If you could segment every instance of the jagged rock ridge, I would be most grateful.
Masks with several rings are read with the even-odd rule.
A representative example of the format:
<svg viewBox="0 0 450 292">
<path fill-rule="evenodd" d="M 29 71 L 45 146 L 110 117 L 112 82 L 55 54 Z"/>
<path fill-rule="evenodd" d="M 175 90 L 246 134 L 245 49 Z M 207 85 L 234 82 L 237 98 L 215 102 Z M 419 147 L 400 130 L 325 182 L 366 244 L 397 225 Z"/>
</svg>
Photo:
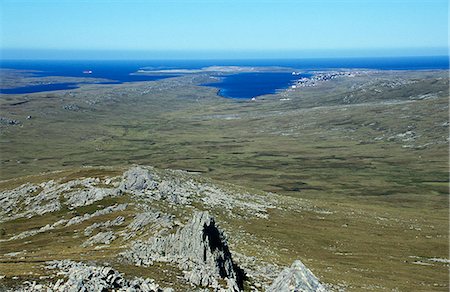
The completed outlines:
<svg viewBox="0 0 450 292">
<path fill-rule="evenodd" d="M 136 264 L 145 266 L 152 265 L 154 261 L 173 262 L 178 263 L 182 270 L 187 270 L 185 277 L 188 281 L 196 285 L 209 286 L 216 288 L 220 286 L 217 279 L 226 279 L 229 290 L 238 291 L 242 285 L 242 276 L 240 271 L 233 262 L 232 257 L 227 244 L 226 238 L 222 231 L 216 226 L 214 218 L 210 216 L 207 212 L 197 212 L 189 223 L 172 234 L 162 237 L 155 237 L 151 238 L 146 242 L 136 242 L 129 251 L 125 253 L 125 256 Z"/>
<path fill-rule="evenodd" d="M 63 178 L 35 184 L 28 183 L 0 193 L 0 222 L 9 222 L 21 218 L 36 220 L 37 224 L 16 231 L 12 228 L 0 229 L 3 234 L 0 241 L 11 246 L 0 259 L 7 261 L 27 256 L 35 251 L 14 248 L 15 241 L 26 238 L 32 242 L 37 234 L 41 237 L 46 233 L 60 235 L 84 252 L 104 252 L 112 261 L 127 259 L 133 264 L 151 269 L 154 262 L 166 262 L 168 269 L 178 275 L 166 284 L 201 286 L 218 291 L 242 291 L 244 271 L 236 265 L 236 260 L 248 275 L 247 282 L 255 289 L 265 289 L 282 268 L 257 260 L 248 263 L 244 254 L 235 254 L 233 258 L 225 236 L 210 214 L 201 210 L 208 210 L 221 218 L 265 220 L 269 218 L 268 208 L 280 208 L 275 194 L 263 195 L 244 193 L 182 171 L 159 171 L 150 167 L 135 166 L 124 172 L 122 176 L 83 177 L 67 181 Z M 305 289 L 296 291 L 314 291 L 323 287 L 306 267 L 300 268 L 292 266 L 290 271 L 283 271 L 268 291 L 290 291 L 294 289 Z M 103 283 L 101 279 L 92 284 L 82 277 L 98 277 L 86 272 L 86 268 L 81 263 L 72 265 L 76 274 L 67 271 L 61 273 L 87 285 Z M 59 287 L 69 287 L 65 291 L 74 285 L 60 281 L 57 287 L 44 284 L 29 283 L 26 288 L 36 292 L 39 287 L 54 290 Z M 247 239 L 230 229 L 235 244 Z M 123 257 L 117 257 L 117 253 L 111 252 L 111 248 L 115 251 L 120 248 Z M 50 213 L 58 212 L 62 217 L 52 218 Z M 41 220 L 43 215 L 53 219 L 52 221 Z M 58 264 L 62 270 L 70 264 Z M 90 292 L 96 289 L 80 285 Z M 178 277 L 180 270 L 184 275 L 184 280 Z M 60 260 L 57 254 L 50 259 Z M 76 259 L 85 261 L 90 258 Z"/>
</svg>

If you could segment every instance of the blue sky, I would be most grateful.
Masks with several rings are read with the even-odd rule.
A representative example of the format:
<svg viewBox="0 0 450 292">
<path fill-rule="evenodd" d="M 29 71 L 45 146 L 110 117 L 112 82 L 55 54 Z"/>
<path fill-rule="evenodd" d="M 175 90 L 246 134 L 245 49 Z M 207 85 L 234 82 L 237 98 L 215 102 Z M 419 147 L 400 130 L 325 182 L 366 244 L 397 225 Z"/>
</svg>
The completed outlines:
<svg viewBox="0 0 450 292">
<path fill-rule="evenodd" d="M 417 0 L 363 0 L 269 1 L 235 0 L 221 1 L 159 0 L 137 1 L 67 0 L 41 1 L 1 0 L 1 40 L 2 58 L 65 58 L 69 57 L 98 58 L 121 58 L 128 54 L 134 58 L 199 57 L 308 57 L 418 55 L 446 55 L 448 46 L 448 0 Z"/>
</svg>

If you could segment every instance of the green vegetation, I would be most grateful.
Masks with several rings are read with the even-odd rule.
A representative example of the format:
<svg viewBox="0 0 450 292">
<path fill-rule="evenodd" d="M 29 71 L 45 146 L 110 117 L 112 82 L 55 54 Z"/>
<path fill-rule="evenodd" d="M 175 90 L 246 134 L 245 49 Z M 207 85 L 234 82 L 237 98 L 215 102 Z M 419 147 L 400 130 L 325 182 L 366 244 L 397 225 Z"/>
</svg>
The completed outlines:
<svg viewBox="0 0 450 292">
<path fill-rule="evenodd" d="M 236 251 L 259 257 L 268 262 L 286 266 L 299 257 L 321 280 L 353 290 L 367 289 L 434 290 L 448 291 L 448 263 L 431 262 L 430 258 L 448 259 L 448 131 L 449 127 L 448 108 L 449 89 L 448 71 L 387 71 L 372 72 L 351 78 L 341 78 L 321 83 L 318 87 L 302 88 L 262 97 L 255 101 L 231 100 L 217 97 L 214 89 L 195 85 L 209 79 L 207 74 L 180 77 L 152 82 L 116 85 L 87 85 L 77 90 L 1 97 L 0 104 L 1 116 L 22 121 L 20 125 L 1 125 L 1 157 L 0 189 L 7 189 L 27 181 L 42 181 L 51 177 L 99 177 L 119 174 L 128 165 L 137 164 L 199 172 L 205 176 L 222 182 L 279 194 L 285 210 L 270 210 L 270 220 L 256 219 L 248 221 L 236 219 L 221 223 L 229 234 L 231 245 L 239 230 L 254 236 L 245 244 L 235 245 Z M 0 262 L 0 274 L 9 276 L 43 272 L 32 268 L 35 263 L 51 259 L 54 253 L 73 259 L 83 259 L 78 240 L 66 229 L 54 235 L 58 240 L 52 241 L 40 234 L 13 246 L 2 243 L 0 254 L 21 250 L 39 249 L 29 261 Z M 17 231 L 43 225 L 64 217 L 64 211 L 43 216 L 37 222 L 20 219 L 2 224 L 0 238 L 5 237 L 11 228 Z M 90 250 L 89 260 L 115 255 L 113 247 L 108 252 Z M 80 110 L 75 111 L 64 109 L 65 104 L 77 104 Z M 107 166 L 111 168 L 79 168 L 84 166 Z M 41 176 L 37 174 L 50 171 L 61 171 Z M 261 253 L 261 248 L 271 251 Z M 136 268 L 135 274 L 143 273 Z"/>
</svg>

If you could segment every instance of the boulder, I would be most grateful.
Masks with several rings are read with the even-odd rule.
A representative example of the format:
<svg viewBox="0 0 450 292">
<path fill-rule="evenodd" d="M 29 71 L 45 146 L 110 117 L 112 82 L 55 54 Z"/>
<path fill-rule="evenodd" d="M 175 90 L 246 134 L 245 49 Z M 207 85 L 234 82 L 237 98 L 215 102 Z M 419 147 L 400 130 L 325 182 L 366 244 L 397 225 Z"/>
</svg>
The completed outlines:
<svg viewBox="0 0 450 292">
<path fill-rule="evenodd" d="M 300 260 L 296 260 L 290 268 L 285 268 L 274 281 L 270 287 L 265 291 L 270 292 L 323 292 L 328 291 L 319 281 L 314 275 Z"/>
</svg>

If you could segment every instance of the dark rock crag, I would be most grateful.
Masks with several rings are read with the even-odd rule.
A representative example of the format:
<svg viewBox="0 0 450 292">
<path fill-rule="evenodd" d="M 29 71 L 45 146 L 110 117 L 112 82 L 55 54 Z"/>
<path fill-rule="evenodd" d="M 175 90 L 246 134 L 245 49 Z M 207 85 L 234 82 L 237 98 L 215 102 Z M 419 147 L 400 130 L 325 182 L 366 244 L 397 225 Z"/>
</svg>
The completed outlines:
<svg viewBox="0 0 450 292">
<path fill-rule="evenodd" d="M 229 291 L 238 291 L 242 289 L 243 281 L 243 276 L 242 272 L 233 262 L 232 257 L 227 244 L 226 238 L 222 231 L 217 227 L 213 217 L 206 212 L 196 212 L 191 221 L 174 233 L 163 237 L 155 237 L 151 238 L 146 242 L 136 242 L 129 251 L 125 253 L 126 257 L 136 264 L 146 266 L 152 265 L 154 261 L 169 262 L 177 263 L 180 268 L 185 272 L 185 277 L 190 283 L 207 287 L 212 287 L 216 289 L 222 288 L 219 282 L 220 279 L 225 280 Z"/>
</svg>

